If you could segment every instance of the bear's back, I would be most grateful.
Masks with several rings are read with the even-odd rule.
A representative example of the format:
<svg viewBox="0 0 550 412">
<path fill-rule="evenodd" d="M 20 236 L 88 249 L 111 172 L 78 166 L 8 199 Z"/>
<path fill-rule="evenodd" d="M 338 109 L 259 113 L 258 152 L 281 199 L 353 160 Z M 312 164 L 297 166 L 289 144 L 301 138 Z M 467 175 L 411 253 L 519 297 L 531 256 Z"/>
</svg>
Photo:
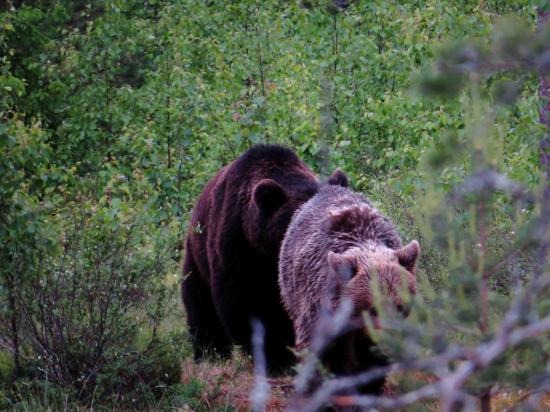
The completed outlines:
<svg viewBox="0 0 550 412">
<path fill-rule="evenodd" d="M 293 321 L 308 311 L 304 310 L 319 302 L 327 285 L 326 256 L 329 251 L 339 251 L 346 246 L 339 244 L 338 240 L 328 235 L 322 226 L 332 210 L 361 205 L 370 205 L 367 199 L 360 195 L 340 186 L 324 185 L 315 196 L 297 210 L 285 235 L 281 248 L 279 263 L 279 282 L 282 300 Z"/>
</svg>

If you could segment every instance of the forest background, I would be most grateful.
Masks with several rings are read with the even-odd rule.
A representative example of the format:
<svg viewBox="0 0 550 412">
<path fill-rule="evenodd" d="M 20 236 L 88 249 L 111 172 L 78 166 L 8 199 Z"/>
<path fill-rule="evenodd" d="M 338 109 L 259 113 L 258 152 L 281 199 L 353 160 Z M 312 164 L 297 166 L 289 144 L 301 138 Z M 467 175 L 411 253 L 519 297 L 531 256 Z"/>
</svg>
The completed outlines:
<svg viewBox="0 0 550 412">
<path fill-rule="evenodd" d="M 398 225 L 404 239 L 419 238 L 423 250 L 419 268 L 420 312 L 437 312 L 477 330 L 472 336 L 459 329 L 449 335 L 450 341 L 476 342 L 488 339 L 510 299 L 514 278 L 524 285 L 536 264 L 533 251 L 548 232 L 526 237 L 518 249 L 515 233 L 532 233 L 542 208 L 534 200 L 543 190 L 540 144 L 546 131 L 540 119 L 539 70 L 550 68 L 542 40 L 532 37 L 548 4 L 534 0 L 294 2 L 268 1 L 28 1 L 2 2 L 0 18 L 0 407 L 18 410 L 111 407 L 159 409 L 185 407 L 201 410 L 238 408 L 222 395 L 221 380 L 205 380 L 187 370 L 191 353 L 178 291 L 183 240 L 193 203 L 211 175 L 256 142 L 280 143 L 291 147 L 322 177 L 338 166 L 347 173 L 354 189 L 363 193 Z M 478 206 L 448 203 L 457 188 L 477 172 L 490 169 L 509 178 Z M 513 244 L 521 253 L 484 278 L 476 258 L 502 260 Z M 543 366 L 538 377 L 544 376 L 548 343 L 537 343 L 546 349 L 524 364 Z M 430 350 L 441 344 L 441 336 L 425 330 Z M 536 310 L 541 317 L 548 311 L 548 299 L 540 299 Z M 526 376 L 511 376 L 510 389 Z M 418 314 L 411 322 L 432 324 Z M 237 367 L 247 369 L 246 360 L 236 359 Z M 482 59 L 490 49 L 493 65 Z M 468 275 L 453 278 L 453 269 Z"/>
</svg>

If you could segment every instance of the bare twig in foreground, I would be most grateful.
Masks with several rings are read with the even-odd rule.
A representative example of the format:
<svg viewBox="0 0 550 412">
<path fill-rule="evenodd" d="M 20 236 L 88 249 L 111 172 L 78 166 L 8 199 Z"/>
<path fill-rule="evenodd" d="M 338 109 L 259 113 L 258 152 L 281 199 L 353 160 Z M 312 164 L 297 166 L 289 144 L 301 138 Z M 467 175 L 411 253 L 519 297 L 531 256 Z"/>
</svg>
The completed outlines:
<svg viewBox="0 0 550 412">
<path fill-rule="evenodd" d="M 300 395 L 305 393 L 312 378 L 316 370 L 318 360 L 323 349 L 336 337 L 340 335 L 346 326 L 352 311 L 352 305 L 351 301 L 344 299 L 340 304 L 336 311 L 331 315 L 326 313 L 319 319 L 315 334 L 312 340 L 310 352 L 307 356 L 305 361 L 301 366 L 298 374 L 295 380 L 295 386 L 296 394 Z"/>
<path fill-rule="evenodd" d="M 269 397 L 270 387 L 266 375 L 266 361 L 264 351 L 265 330 L 262 324 L 258 319 L 254 319 L 252 322 L 253 337 L 252 335 L 254 362 L 255 384 L 250 395 L 251 399 L 251 409 L 255 412 L 261 412 L 265 410 Z"/>
</svg>

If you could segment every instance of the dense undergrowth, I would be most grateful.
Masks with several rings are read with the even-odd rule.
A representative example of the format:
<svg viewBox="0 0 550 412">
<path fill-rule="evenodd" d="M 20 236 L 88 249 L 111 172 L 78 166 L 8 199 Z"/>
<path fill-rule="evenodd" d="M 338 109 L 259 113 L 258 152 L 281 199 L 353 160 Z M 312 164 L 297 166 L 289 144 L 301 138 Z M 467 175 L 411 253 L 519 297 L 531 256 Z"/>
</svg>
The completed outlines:
<svg viewBox="0 0 550 412">
<path fill-rule="evenodd" d="M 537 6 L 531 1 L 357 1 L 344 10 L 328 7 L 322 2 L 237 1 L 36 1 L 6 2 L 0 14 L 0 407 L 22 410 L 74 408 L 172 408 L 190 405 L 197 410 L 209 410 L 201 401 L 203 381 L 181 381 L 181 363 L 190 356 L 178 291 L 181 246 L 193 201 L 212 174 L 255 142 L 281 143 L 292 147 L 321 176 L 340 166 L 349 176 L 354 188 L 365 193 L 398 224 L 404 238 L 419 238 L 423 247 L 419 276 L 428 301 L 446 285 L 448 257 L 436 246 L 439 233 L 415 206 L 433 204 L 477 168 L 470 147 L 483 152 L 488 163 L 529 189 L 536 188 L 540 177 L 538 147 L 544 129 L 539 125 L 537 76 L 524 74 L 520 96 L 512 105 L 495 110 L 494 85 L 509 74 L 492 74 L 455 99 L 425 100 L 418 95 L 434 87 L 452 92 L 455 85 L 424 82 L 430 62 L 447 39 L 487 38 L 498 16 L 516 12 L 534 27 Z M 491 207 L 496 222 L 493 249 L 503 251 L 513 224 L 508 217 L 518 211 L 506 199 L 497 197 Z M 494 277 L 493 287 L 505 296 L 509 280 L 506 273 Z M 473 216 L 463 213 L 455 223 L 464 229 Z M 516 264 L 523 270 L 530 265 L 528 257 Z M 519 212 L 528 215 L 534 211 L 526 206 Z"/>
</svg>

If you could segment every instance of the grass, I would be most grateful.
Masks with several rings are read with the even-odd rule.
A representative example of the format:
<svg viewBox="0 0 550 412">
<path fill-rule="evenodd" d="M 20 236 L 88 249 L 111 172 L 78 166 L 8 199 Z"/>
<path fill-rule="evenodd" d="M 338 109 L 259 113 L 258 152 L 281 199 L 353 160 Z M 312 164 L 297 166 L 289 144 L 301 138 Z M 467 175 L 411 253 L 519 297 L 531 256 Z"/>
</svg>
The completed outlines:
<svg viewBox="0 0 550 412">
<path fill-rule="evenodd" d="M 214 361 L 205 361 L 197 363 L 190 359 L 183 362 L 182 385 L 188 385 L 192 382 L 197 381 L 204 385 L 204 389 L 200 397 L 200 406 L 197 410 L 220 411 L 250 411 L 249 397 L 254 384 L 253 364 L 250 358 L 243 355 L 238 351 L 234 351 L 232 358 L 228 360 Z M 271 396 L 266 411 L 279 411 L 285 408 L 292 385 L 292 375 L 268 379 L 271 389 Z"/>
<path fill-rule="evenodd" d="M 187 357 L 182 363 L 180 383 L 162 388 L 162 396 L 143 396 L 131 407 L 127 402 L 103 404 L 101 399 L 96 399 L 89 405 L 79 404 L 72 400 L 67 391 L 44 382 L 40 385 L 22 382 L 18 386 L 18 402 L 9 404 L 0 403 L 0 409 L 26 412 L 31 411 L 86 411 L 84 412 L 134 410 L 196 412 L 242 412 L 250 410 L 250 393 L 254 386 L 253 361 L 236 349 L 230 359 L 195 362 L 191 357 Z M 284 411 L 292 391 L 292 374 L 269 379 L 270 389 L 270 398 L 266 408 L 267 412 Z M 492 411 L 517 410 L 517 404 L 527 398 L 531 394 L 525 391 L 501 388 L 493 395 Z M 400 394 L 402 376 L 393 375 L 389 377 L 385 390 L 386 397 Z M 429 400 L 415 405 L 402 411 L 438 411 L 439 403 L 435 400 Z M 416 373 L 408 379 L 414 381 L 418 384 L 425 384 L 435 381 L 436 377 L 421 373 Z M 540 401 L 537 410 L 550 410 L 550 393 L 546 393 Z M 333 398 L 334 404 L 345 405 L 350 401 L 342 396 Z"/>
</svg>

